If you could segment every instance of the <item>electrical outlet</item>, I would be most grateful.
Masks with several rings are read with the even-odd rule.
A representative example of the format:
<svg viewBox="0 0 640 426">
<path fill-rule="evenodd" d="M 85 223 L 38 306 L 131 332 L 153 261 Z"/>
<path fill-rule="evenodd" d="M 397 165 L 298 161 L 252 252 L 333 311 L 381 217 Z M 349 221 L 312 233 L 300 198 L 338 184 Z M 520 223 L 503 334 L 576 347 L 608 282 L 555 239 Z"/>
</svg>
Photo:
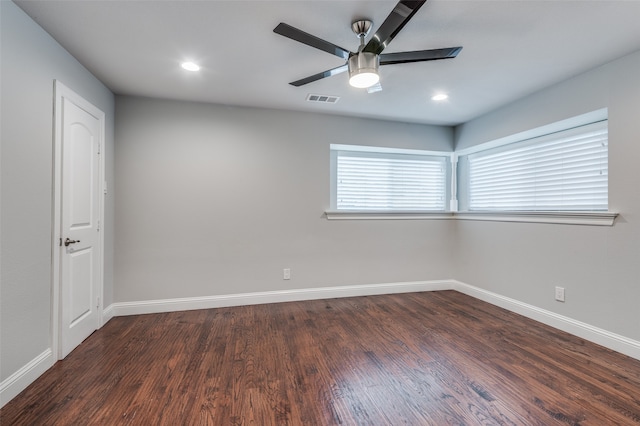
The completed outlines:
<svg viewBox="0 0 640 426">
<path fill-rule="evenodd" d="M 289 268 L 285 268 L 284 270 L 283 268 L 283 279 L 286 280 L 290 280 L 291 278 L 291 270 Z"/>
<path fill-rule="evenodd" d="M 565 302 L 565 288 L 556 286 L 555 289 L 555 299 L 556 301 Z"/>
</svg>

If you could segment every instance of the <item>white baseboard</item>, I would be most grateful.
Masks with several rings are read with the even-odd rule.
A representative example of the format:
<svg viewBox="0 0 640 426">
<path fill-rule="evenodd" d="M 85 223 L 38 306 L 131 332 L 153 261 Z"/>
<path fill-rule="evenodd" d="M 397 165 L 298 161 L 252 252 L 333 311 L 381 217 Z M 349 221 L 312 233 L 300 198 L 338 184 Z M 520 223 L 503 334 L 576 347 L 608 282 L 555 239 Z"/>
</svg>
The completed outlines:
<svg viewBox="0 0 640 426">
<path fill-rule="evenodd" d="M 640 342 L 628 338 L 568 317 L 531 305 L 458 281 L 453 280 L 453 285 L 452 289 L 500 307 L 579 337 L 634 358 L 640 360 Z"/>
<path fill-rule="evenodd" d="M 0 383 L 0 408 L 16 396 L 32 383 L 55 363 L 52 350 L 49 348 L 42 353 L 14 373 L 6 379 Z"/>
<path fill-rule="evenodd" d="M 114 303 L 109 308 L 113 308 L 114 316 L 119 316 L 166 312 L 248 305 L 308 300 L 361 296 L 413 292 L 445 290 L 451 290 L 455 282 L 451 280 L 437 280 L 435 281 L 425 281 L 330 287 L 273 291 L 213 296 L 156 300 L 147 301 Z"/>
<path fill-rule="evenodd" d="M 114 305 L 115 304 L 110 304 L 107 308 L 103 309 L 102 316 L 102 320 L 101 324 L 103 325 L 105 324 L 111 319 L 115 316 Z"/>
<path fill-rule="evenodd" d="M 423 281 L 332 287 L 261 292 L 213 296 L 115 303 L 106 308 L 103 317 L 109 312 L 111 316 L 120 316 L 237 306 L 307 300 L 428 291 L 455 290 L 468 295 L 532 319 L 640 360 L 640 342 L 628 338 L 568 317 L 455 280 L 445 280 Z"/>
</svg>

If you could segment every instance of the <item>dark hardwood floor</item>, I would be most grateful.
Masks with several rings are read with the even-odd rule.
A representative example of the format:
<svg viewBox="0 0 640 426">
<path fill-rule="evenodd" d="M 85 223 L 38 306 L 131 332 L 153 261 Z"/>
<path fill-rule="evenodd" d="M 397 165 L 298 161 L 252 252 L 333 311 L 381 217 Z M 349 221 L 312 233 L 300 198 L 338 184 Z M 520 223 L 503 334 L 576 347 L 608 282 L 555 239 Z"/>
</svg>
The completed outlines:
<svg viewBox="0 0 640 426">
<path fill-rule="evenodd" d="M 0 425 L 403 425 L 640 425 L 640 362 L 454 291 L 446 291 L 272 304 L 114 318 L 8 404 L 0 412 Z"/>
</svg>

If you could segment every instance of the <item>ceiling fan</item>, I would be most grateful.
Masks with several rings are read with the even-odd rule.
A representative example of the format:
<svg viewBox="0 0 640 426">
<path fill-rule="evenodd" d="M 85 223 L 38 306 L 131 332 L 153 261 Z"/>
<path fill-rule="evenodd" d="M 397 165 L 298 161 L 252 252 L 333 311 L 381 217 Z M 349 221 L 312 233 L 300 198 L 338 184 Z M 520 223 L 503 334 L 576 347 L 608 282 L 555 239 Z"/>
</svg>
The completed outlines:
<svg viewBox="0 0 640 426">
<path fill-rule="evenodd" d="M 352 52 L 284 23 L 280 23 L 273 32 L 347 60 L 344 65 L 318 73 L 302 79 L 289 83 L 297 87 L 328 77 L 348 71 L 350 84 L 355 87 L 362 88 L 368 88 L 370 92 L 380 90 L 378 69 L 379 65 L 385 65 L 455 58 L 462 49 L 462 46 L 447 48 L 391 53 L 381 53 L 427 0 L 415 1 L 400 0 L 370 40 L 365 45 L 365 39 L 372 27 L 372 21 L 364 19 L 353 22 L 351 28 L 360 40 L 360 45 L 357 52 Z"/>
</svg>

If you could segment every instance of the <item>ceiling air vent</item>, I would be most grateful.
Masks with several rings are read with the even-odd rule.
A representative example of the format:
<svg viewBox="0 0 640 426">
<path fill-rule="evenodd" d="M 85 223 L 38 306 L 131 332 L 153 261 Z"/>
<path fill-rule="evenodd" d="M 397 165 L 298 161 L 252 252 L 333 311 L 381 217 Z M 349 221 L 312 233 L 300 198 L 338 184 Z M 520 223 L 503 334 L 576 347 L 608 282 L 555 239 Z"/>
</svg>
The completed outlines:
<svg viewBox="0 0 640 426">
<path fill-rule="evenodd" d="M 337 103 L 340 98 L 337 96 L 321 95 L 313 94 L 309 94 L 306 99 L 307 101 L 317 103 L 326 103 L 333 104 Z"/>
</svg>

